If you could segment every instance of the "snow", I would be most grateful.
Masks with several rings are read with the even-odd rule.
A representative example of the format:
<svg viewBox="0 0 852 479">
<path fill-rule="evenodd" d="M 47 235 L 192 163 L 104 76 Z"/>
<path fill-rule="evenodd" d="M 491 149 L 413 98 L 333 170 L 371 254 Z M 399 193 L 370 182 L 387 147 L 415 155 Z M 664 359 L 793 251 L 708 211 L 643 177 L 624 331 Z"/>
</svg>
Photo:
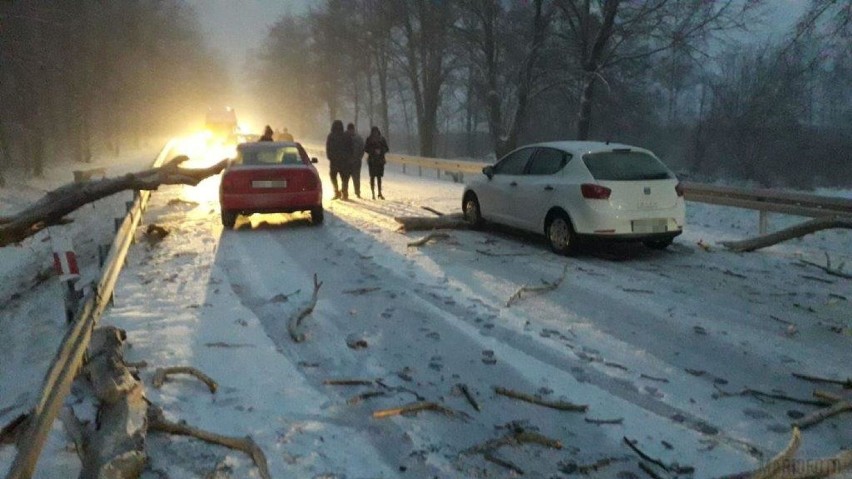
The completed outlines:
<svg viewBox="0 0 852 479">
<path fill-rule="evenodd" d="M 427 214 L 422 205 L 449 213 L 459 211 L 462 185 L 408 174 L 389 164 L 383 190 L 388 200 L 330 201 L 325 159 L 318 164 L 326 187 L 326 223 L 312 227 L 307 215 L 256 215 L 238 220 L 235 231 L 223 231 L 218 217 L 217 177 L 194 188 L 169 186 L 154 194 L 144 220 L 172 230 L 161 244 L 136 243 L 118 285 L 115 305 L 102 320 L 128 330 L 127 360 L 149 362 L 142 372 L 149 400 L 161 406 L 168 417 L 222 434 L 253 437 L 266 453 L 273 477 L 393 478 L 398 477 L 506 477 L 512 473 L 465 450 L 504 435 L 513 421 L 564 443 L 562 451 L 531 445 L 501 447 L 496 455 L 519 466 L 530 477 L 568 477 L 573 465 L 587 465 L 608 457 L 616 462 L 595 472 L 595 477 L 612 478 L 643 474 L 621 438 L 632 438 L 650 456 L 696 468 L 695 477 L 712 477 L 758 466 L 788 443 L 790 414 L 813 411 L 812 406 L 759 400 L 751 396 L 716 398 L 720 390 L 734 393 L 748 387 L 807 399 L 815 385 L 791 377 L 792 371 L 844 379 L 852 362 L 852 319 L 849 314 L 850 282 L 797 262 L 800 258 L 822 263 L 826 252 L 834 265 L 852 260 L 848 231 L 828 231 L 748 254 L 726 253 L 716 242 L 756 234 L 758 212 L 689 203 L 686 231 L 668 251 L 652 251 L 638 245 L 592 247 L 573 259 L 552 255 L 542 238 L 495 227 L 482 232 L 452 230 L 450 239 L 411 249 L 406 244 L 424 233 L 398 234 L 393 216 Z M 151 434 L 148 446 L 151 462 L 145 477 L 199 478 L 220 465 L 237 477 L 259 477 L 245 454 L 187 439 Z M 848 417 L 839 416 L 805 431 L 800 457 L 826 456 L 852 444 Z M 39 469 L 39 477 L 69 477 L 78 469 L 57 425 Z M 469 421 L 429 412 L 374 420 L 371 412 L 423 399 L 469 414 Z M 195 365 L 220 383 L 216 395 L 190 377 L 174 377 L 159 390 L 150 386 L 155 367 Z M 552 410 L 495 395 L 496 386 L 590 406 L 586 414 Z M 308 337 L 304 344 L 291 341 L 286 321 L 310 300 L 314 273 L 323 283 L 315 310 L 305 320 Z M 33 400 L 32 395 L 11 400 L 6 388 L 20 379 L 7 364 L 19 366 L 23 359 L 2 354 L 0 407 Z M 520 287 L 558 279 L 567 265 L 567 276 L 557 291 L 527 295 L 508 308 L 505 301 Z M 381 379 L 383 386 L 327 386 L 324 379 Z M 465 383 L 483 408 L 475 412 L 455 385 Z M 350 405 L 348 398 L 373 389 L 387 394 Z M 9 447 L 0 450 L 0 470 L 5 470 L 13 454 Z M 778 228 L 797 219 L 774 214 L 770 226 Z M 595 425 L 583 419 L 624 419 L 620 425 Z M 362 178 L 362 196 L 369 197 L 366 170 Z M 363 339 L 368 347 L 352 349 L 347 344 Z M 849 197 L 851 191 L 822 192 Z M 13 415 L 0 412 L 0 423 Z"/>
</svg>

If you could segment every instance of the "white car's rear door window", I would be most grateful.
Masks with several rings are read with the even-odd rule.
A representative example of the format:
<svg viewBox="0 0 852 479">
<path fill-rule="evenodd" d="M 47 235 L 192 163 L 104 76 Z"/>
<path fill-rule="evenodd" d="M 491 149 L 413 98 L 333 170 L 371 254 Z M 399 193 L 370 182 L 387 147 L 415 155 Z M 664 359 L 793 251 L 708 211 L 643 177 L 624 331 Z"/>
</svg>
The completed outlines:
<svg viewBox="0 0 852 479">
<path fill-rule="evenodd" d="M 539 148 L 537 152 L 530 162 L 527 172 L 528 175 L 551 175 L 560 171 L 566 164 L 570 156 L 569 154 L 557 149 L 549 148 Z"/>
<path fill-rule="evenodd" d="M 588 169 L 595 179 L 601 181 L 631 181 L 671 179 L 675 177 L 668 168 L 653 156 L 643 152 L 627 150 L 616 150 L 609 152 L 592 153 L 584 155 L 583 160 Z"/>
<path fill-rule="evenodd" d="M 494 170 L 495 174 L 502 175 L 522 175 L 531 156 L 534 150 L 533 148 L 523 148 L 504 157 L 500 162 L 495 165 Z"/>
</svg>

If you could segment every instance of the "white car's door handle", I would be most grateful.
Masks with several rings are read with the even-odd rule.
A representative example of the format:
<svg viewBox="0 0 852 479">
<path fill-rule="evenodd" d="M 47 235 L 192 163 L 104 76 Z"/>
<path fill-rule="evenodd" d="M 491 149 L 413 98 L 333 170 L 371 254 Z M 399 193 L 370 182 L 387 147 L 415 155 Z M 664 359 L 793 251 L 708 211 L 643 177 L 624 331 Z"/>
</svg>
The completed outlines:
<svg viewBox="0 0 852 479">
<path fill-rule="evenodd" d="M 548 185 L 544 187 L 545 192 L 546 191 L 551 191 L 555 189 L 552 186 Z"/>
</svg>

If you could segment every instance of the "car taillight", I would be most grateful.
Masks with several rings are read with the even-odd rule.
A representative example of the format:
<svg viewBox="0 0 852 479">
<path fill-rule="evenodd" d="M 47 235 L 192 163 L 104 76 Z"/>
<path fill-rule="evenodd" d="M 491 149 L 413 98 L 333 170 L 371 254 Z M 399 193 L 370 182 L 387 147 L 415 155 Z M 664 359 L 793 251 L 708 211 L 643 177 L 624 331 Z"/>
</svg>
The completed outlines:
<svg viewBox="0 0 852 479">
<path fill-rule="evenodd" d="M 612 191 L 609 188 L 594 184 L 581 184 L 581 190 L 582 196 L 587 199 L 600 199 L 604 200 L 609 199 Z"/>
<path fill-rule="evenodd" d="M 679 181 L 675 187 L 675 190 L 677 194 L 678 197 L 683 197 L 684 195 L 684 190 L 682 185 Z"/>
</svg>

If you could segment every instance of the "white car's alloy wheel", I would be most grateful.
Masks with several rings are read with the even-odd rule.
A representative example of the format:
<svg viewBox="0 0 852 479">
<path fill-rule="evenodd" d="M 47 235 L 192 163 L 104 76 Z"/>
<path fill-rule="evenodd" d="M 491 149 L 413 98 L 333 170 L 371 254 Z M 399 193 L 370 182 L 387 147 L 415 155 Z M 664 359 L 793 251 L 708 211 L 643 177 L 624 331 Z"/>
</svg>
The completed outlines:
<svg viewBox="0 0 852 479">
<path fill-rule="evenodd" d="M 567 218 L 563 215 L 559 215 L 552 219 L 548 226 L 547 235 L 549 242 L 553 251 L 562 254 L 568 254 L 574 247 L 574 243 L 573 232 Z"/>
<path fill-rule="evenodd" d="M 465 201 L 463 210 L 464 212 L 464 218 L 467 222 L 473 226 L 478 226 L 482 223 L 482 219 L 479 204 L 477 199 L 474 195 L 470 195 Z"/>
</svg>

